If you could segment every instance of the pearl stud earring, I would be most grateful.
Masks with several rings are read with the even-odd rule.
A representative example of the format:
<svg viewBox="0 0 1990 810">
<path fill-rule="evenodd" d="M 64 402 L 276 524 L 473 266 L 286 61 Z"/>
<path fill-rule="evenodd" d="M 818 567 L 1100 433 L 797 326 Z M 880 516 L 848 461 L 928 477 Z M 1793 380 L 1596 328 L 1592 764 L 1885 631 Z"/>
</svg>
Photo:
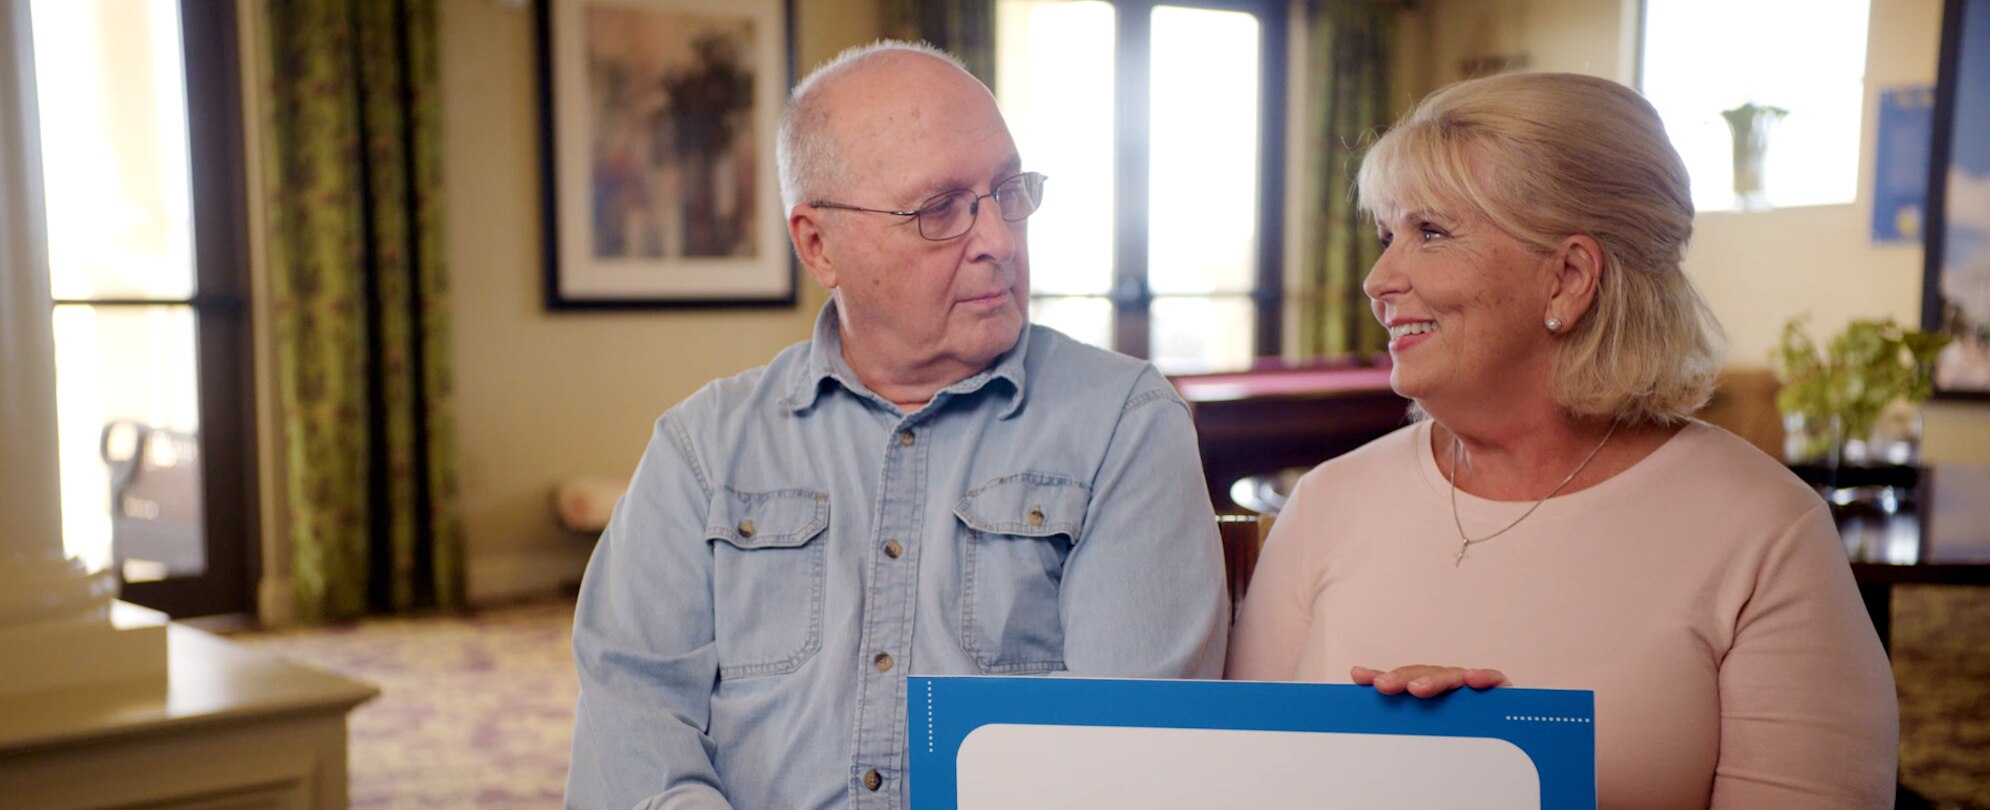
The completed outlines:
<svg viewBox="0 0 1990 810">
<path fill-rule="evenodd" d="M 1563 322 L 1559 318 L 1553 317 L 1548 317 L 1545 323 L 1547 330 L 1551 332 L 1559 332 L 1563 326 Z"/>
</svg>

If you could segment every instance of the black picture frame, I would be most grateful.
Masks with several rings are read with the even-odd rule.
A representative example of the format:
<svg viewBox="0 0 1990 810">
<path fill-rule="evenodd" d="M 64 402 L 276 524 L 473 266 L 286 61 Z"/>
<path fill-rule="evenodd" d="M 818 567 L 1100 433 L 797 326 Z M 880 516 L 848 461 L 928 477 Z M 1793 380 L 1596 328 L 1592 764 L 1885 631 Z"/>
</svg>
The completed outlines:
<svg viewBox="0 0 1990 810">
<path fill-rule="evenodd" d="M 799 274 L 787 237 L 774 160 L 775 127 L 794 75 L 793 0 L 537 0 L 534 13 L 540 142 L 545 307 L 552 311 L 696 308 L 784 308 L 796 305 Z M 677 88 L 694 101 L 690 112 L 679 112 L 668 100 Z"/>
<path fill-rule="evenodd" d="M 1964 72 L 1965 58 L 1972 63 L 1990 61 L 1990 0 L 1945 0 L 1931 139 L 1926 225 L 1924 229 L 1924 270 L 1922 328 L 1947 334 L 1954 340 L 1937 361 L 1935 398 L 1990 401 L 1990 365 L 1971 358 L 1990 358 L 1990 320 L 1978 315 L 1975 323 L 1963 306 L 1944 292 L 1943 281 L 1957 255 L 1951 248 L 1951 236 L 1959 232 L 1957 217 L 1966 215 L 1990 220 L 1990 212 L 1956 207 L 1951 176 L 1958 164 L 1957 147 L 1974 150 L 1966 160 L 1972 163 L 1990 154 L 1990 128 L 1957 116 L 1962 103 L 1977 109 L 1990 102 L 1990 71 Z M 1981 263 L 1990 269 L 1990 253 Z"/>
</svg>

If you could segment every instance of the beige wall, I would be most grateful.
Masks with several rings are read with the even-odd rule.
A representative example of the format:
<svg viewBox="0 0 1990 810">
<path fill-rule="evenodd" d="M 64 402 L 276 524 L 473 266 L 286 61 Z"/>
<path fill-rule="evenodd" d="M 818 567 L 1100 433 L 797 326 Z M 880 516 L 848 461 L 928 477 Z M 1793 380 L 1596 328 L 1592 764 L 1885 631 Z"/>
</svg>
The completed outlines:
<svg viewBox="0 0 1990 810">
<path fill-rule="evenodd" d="M 551 589 L 578 579 L 593 540 L 560 531 L 552 517 L 548 495 L 554 482 L 569 476 L 625 476 L 632 471 L 657 415 L 708 381 L 762 364 L 783 347 L 804 338 L 824 295 L 803 274 L 800 305 L 770 310 L 550 314 L 543 309 L 538 134 L 531 13 L 490 0 L 447 0 L 440 6 L 447 247 L 453 287 L 455 371 L 471 598 L 477 602 Z M 880 28 L 874 0 L 796 0 L 797 64 L 803 70 L 842 49 L 875 38 Z"/>
<path fill-rule="evenodd" d="M 1700 214 L 1685 266 L 1728 331 L 1731 363 L 1764 367 L 1784 321 L 1798 313 L 1811 312 L 1816 333 L 1835 331 L 1852 318 L 1890 316 L 1910 325 L 1919 323 L 1923 253 L 1917 244 L 1875 245 L 1870 240 L 1872 152 L 1878 96 L 1883 89 L 1934 83 L 1941 0 L 1873 0 L 1867 60 L 1867 93 L 1858 200 L 1849 205 L 1803 207 L 1752 213 Z M 1534 69 L 1590 73 L 1630 83 L 1636 79 L 1638 0 L 1436 0 L 1415 18 L 1430 42 L 1420 74 L 1427 83 L 1457 80 L 1461 61 L 1474 57 L 1523 54 Z M 1990 407 L 1935 402 L 1926 408 L 1926 453 L 1933 460 L 1990 460 Z"/>
<path fill-rule="evenodd" d="M 803 338 L 823 294 L 803 277 L 801 304 L 793 310 L 553 314 L 543 310 L 536 115 L 530 13 L 488 0 L 446 0 L 441 8 L 448 247 L 454 283 L 456 371 L 472 598 L 483 601 L 553 588 L 577 578 L 592 542 L 558 530 L 548 508 L 549 486 L 567 475 L 627 475 L 657 414 L 707 381 L 763 363 L 780 348 Z M 1909 323 L 1917 321 L 1922 252 L 1914 246 L 1874 246 L 1868 240 L 1869 180 L 1855 204 L 1701 216 L 1686 266 L 1730 332 L 1733 362 L 1761 366 L 1783 320 L 1801 311 L 1813 312 L 1819 329 L 1834 329 L 1851 317 L 1890 315 Z M 1630 82 L 1635 76 L 1638 0 L 1431 0 L 1405 23 L 1404 100 L 1452 80 L 1467 57 L 1524 55 L 1532 69 L 1584 72 Z M 1874 0 L 1868 70 L 1868 111 L 1883 88 L 1932 83 L 1940 0 Z M 798 63 L 802 69 L 877 35 L 880 25 L 873 0 L 796 0 Z M 1937 403 L 1928 407 L 1928 454 L 1936 459 L 1990 459 L 1990 408 Z M 1869 111 L 1861 177 L 1871 178 L 1872 116 Z"/>
</svg>

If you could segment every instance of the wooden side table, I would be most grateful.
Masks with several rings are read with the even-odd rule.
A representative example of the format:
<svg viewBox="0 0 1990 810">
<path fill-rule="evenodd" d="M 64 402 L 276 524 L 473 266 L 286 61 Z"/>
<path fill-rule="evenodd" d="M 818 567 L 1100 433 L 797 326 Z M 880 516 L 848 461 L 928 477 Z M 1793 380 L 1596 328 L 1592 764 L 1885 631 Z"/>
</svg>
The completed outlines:
<svg viewBox="0 0 1990 810">
<path fill-rule="evenodd" d="M 168 629 L 170 675 L 162 692 L 156 685 L 52 692 L 0 700 L 0 805 L 27 810 L 107 810 L 111 808 L 169 808 L 173 810 L 273 808 L 343 809 L 347 806 L 346 713 L 379 693 L 373 686 L 295 665 L 193 628 L 174 625 Z"/>
</svg>

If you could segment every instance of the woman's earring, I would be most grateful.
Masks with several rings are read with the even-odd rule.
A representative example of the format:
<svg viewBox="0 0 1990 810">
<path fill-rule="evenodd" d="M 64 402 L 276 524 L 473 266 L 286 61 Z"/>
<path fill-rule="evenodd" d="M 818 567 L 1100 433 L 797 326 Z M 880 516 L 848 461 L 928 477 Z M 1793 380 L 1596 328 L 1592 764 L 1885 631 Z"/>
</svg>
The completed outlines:
<svg viewBox="0 0 1990 810">
<path fill-rule="evenodd" d="M 1548 317 L 1545 323 L 1546 329 L 1552 333 L 1558 333 L 1561 329 L 1563 325 L 1562 321 L 1558 318 L 1554 317 Z"/>
</svg>

